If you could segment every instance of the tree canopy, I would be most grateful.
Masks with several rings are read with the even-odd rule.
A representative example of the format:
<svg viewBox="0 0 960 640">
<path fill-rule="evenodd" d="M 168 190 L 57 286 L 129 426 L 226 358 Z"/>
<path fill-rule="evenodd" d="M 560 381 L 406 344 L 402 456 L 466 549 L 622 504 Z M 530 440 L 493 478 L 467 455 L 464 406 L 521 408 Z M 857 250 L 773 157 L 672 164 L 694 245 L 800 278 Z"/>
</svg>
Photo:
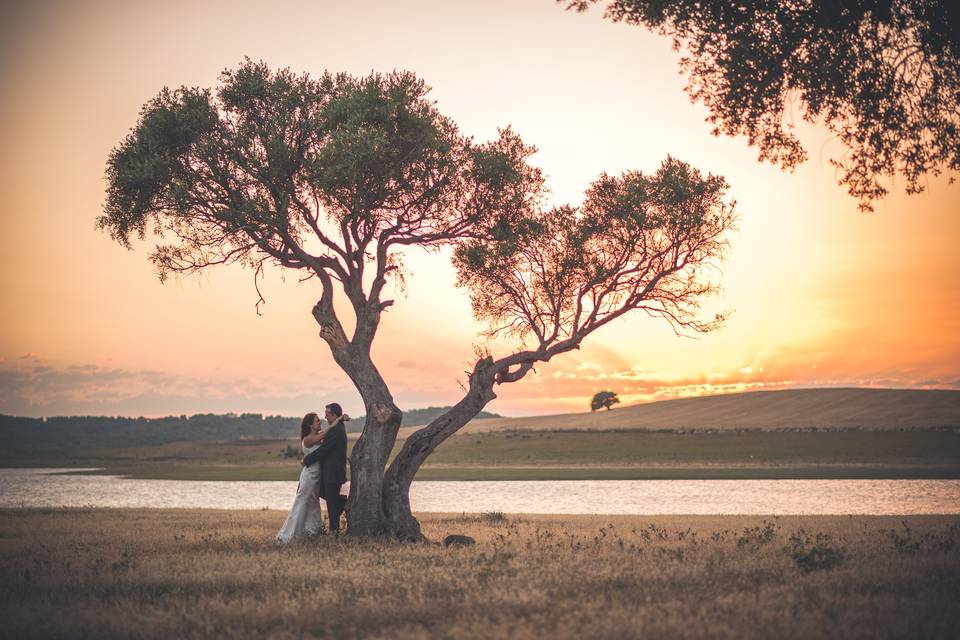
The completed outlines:
<svg viewBox="0 0 960 640">
<path fill-rule="evenodd" d="M 620 403 L 620 400 L 616 393 L 612 391 L 601 391 L 599 392 L 595 393 L 590 403 L 591 411 L 596 411 L 602 408 L 611 409 L 614 404 Z"/>
<path fill-rule="evenodd" d="M 248 61 L 237 70 L 224 70 L 218 92 L 195 88 L 165 89 L 142 109 L 139 125 L 111 154 L 107 165 L 108 197 L 99 225 L 128 247 L 131 233 L 143 238 L 148 228 L 176 242 L 158 246 L 152 257 L 162 278 L 172 272 L 189 272 L 212 265 L 238 262 L 261 267 L 266 261 L 337 278 L 359 295 L 364 262 L 372 258 L 377 268 L 370 301 L 380 293 L 388 275 L 398 267 L 391 247 L 438 244 L 464 235 L 477 221 L 513 207 L 525 194 L 523 168 L 511 154 L 519 140 L 507 129 L 497 141 L 475 145 L 425 97 L 429 88 L 412 73 L 373 74 L 364 78 L 328 73 L 318 80 L 284 70 L 273 73 L 262 63 Z"/>
<path fill-rule="evenodd" d="M 723 251 L 726 233 L 734 223 L 732 208 L 723 202 L 728 185 L 722 177 L 702 174 L 687 164 L 669 157 L 653 175 L 629 170 L 620 176 L 602 175 L 590 188 L 581 207 L 565 206 L 531 210 L 511 220 L 503 218 L 479 237 L 467 239 L 458 245 L 454 258 L 460 284 L 471 292 L 474 314 L 490 323 L 490 335 L 508 335 L 531 341 L 541 349 L 563 351 L 578 343 L 588 334 L 634 309 L 665 318 L 676 327 L 705 333 L 723 321 L 722 315 L 705 322 L 697 315 L 703 298 L 716 290 L 709 272 Z"/>
<path fill-rule="evenodd" d="M 822 122 L 841 142 L 846 152 L 830 160 L 839 169 L 839 181 L 860 203 L 861 210 L 872 210 L 872 203 L 889 192 L 885 182 L 902 176 L 908 194 L 923 191 L 925 176 L 960 170 L 960 5 L 950 0 L 754 0 L 733 3 L 722 0 L 605 0 L 607 18 L 645 27 L 672 38 L 675 49 L 683 51 L 680 66 L 688 78 L 687 93 L 708 108 L 715 134 L 743 135 L 759 149 L 759 157 L 791 170 L 809 156 L 794 132 L 793 114 L 811 122 Z M 581 11 L 602 0 L 557 0 Z"/>
</svg>

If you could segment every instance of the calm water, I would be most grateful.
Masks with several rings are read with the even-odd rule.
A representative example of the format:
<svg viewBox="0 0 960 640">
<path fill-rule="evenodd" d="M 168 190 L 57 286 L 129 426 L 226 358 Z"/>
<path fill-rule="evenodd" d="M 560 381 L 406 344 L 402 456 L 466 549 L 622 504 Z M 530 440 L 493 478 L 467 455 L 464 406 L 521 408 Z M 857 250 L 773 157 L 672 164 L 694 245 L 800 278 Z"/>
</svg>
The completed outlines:
<svg viewBox="0 0 960 640">
<path fill-rule="evenodd" d="M 740 514 L 744 515 L 791 514 L 960 514 L 960 480 L 620 480 L 616 481 L 425 481 L 412 484 L 411 500 L 414 511 L 586 514 Z M 160 508 L 289 509 L 296 491 L 297 482 L 243 482 L 135 480 L 111 476 L 83 476 L 61 475 L 64 470 L 46 469 L 0 469 L 0 507 L 135 507 Z"/>
</svg>

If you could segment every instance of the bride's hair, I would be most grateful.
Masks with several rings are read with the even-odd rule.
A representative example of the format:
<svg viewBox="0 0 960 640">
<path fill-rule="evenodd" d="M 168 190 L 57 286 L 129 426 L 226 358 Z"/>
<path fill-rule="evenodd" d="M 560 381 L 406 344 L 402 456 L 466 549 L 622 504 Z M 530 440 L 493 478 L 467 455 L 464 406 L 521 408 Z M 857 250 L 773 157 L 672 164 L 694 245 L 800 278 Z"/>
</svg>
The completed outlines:
<svg viewBox="0 0 960 640">
<path fill-rule="evenodd" d="M 318 416 L 318 414 L 314 412 L 310 412 L 305 415 L 302 421 L 300 430 L 300 434 L 301 440 L 307 436 L 310 432 L 311 427 L 314 421 Z"/>
</svg>

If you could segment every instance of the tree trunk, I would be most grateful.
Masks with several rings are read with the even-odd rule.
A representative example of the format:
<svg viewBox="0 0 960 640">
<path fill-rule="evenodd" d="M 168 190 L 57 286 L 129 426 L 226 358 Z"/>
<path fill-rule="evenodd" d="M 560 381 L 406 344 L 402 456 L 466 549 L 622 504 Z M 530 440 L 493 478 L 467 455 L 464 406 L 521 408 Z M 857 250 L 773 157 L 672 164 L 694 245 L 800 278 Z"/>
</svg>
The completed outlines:
<svg viewBox="0 0 960 640">
<path fill-rule="evenodd" d="M 375 536 L 387 533 L 389 529 L 383 508 L 383 489 L 384 469 L 402 419 L 402 413 L 388 396 L 382 400 L 365 401 L 367 416 L 364 430 L 354 446 L 350 458 L 350 490 L 346 513 L 348 534 L 362 536 Z"/>
<path fill-rule="evenodd" d="M 425 460 L 440 444 L 470 421 L 496 396 L 492 390 L 494 379 L 490 358 L 484 358 L 478 362 L 471 377 L 468 391 L 464 398 L 449 410 L 409 437 L 401 450 L 387 470 L 383 482 L 383 510 L 388 534 L 404 541 L 420 541 L 424 539 L 419 523 L 412 513 L 409 500 L 409 489 L 415 475 Z"/>
<path fill-rule="evenodd" d="M 325 296 L 313 309 L 313 314 L 321 328 L 321 337 L 328 343 L 335 361 L 350 378 L 363 399 L 366 410 L 366 420 L 363 431 L 354 446 L 350 458 L 350 491 L 346 509 L 347 531 L 350 535 L 369 536 L 383 535 L 387 530 L 382 503 L 382 491 L 385 466 L 396 439 L 403 415 L 396 405 L 386 384 L 369 355 L 369 346 L 349 342 L 332 308 L 332 297 Z"/>
<path fill-rule="evenodd" d="M 362 397 L 366 410 L 366 420 L 363 431 L 354 446 L 350 456 L 350 492 L 346 510 L 347 530 L 350 535 L 369 536 L 381 535 L 387 531 L 382 503 L 382 490 L 385 467 L 396 438 L 402 419 L 402 412 L 396 405 L 379 372 L 369 359 L 360 357 L 350 364 L 350 368 L 341 364 L 351 378 Z"/>
</svg>

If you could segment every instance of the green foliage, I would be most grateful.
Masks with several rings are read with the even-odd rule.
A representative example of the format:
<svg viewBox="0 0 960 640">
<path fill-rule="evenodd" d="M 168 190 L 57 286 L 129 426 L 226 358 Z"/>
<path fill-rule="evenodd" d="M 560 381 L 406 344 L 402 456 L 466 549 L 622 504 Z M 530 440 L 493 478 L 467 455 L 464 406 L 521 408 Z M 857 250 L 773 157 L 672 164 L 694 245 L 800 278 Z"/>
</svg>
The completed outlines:
<svg viewBox="0 0 960 640">
<path fill-rule="evenodd" d="M 175 242 L 159 246 L 152 257 L 161 276 L 237 261 L 257 268 L 269 260 L 283 267 L 347 272 L 370 257 L 366 252 L 370 242 L 429 245 L 451 241 L 481 218 L 509 210 L 528 189 L 517 181 L 530 170 L 515 166 L 517 138 L 507 129 L 492 143 L 478 144 L 460 134 L 453 122 L 441 115 L 427 96 L 429 88 L 411 72 L 372 74 L 363 78 L 327 73 L 317 80 L 285 70 L 275 72 L 248 59 L 238 69 L 223 71 L 217 91 L 185 88 L 163 91 L 143 108 L 138 124 L 109 157 L 106 173 L 109 193 L 99 225 L 127 247 L 133 234 L 143 238 L 149 229 Z M 308 251 L 307 237 L 319 242 L 321 253 Z"/>
<path fill-rule="evenodd" d="M 684 52 L 680 65 L 689 78 L 687 90 L 692 99 L 706 104 L 715 134 L 743 135 L 759 149 L 760 158 L 791 169 L 808 157 L 794 131 L 794 113 L 810 122 L 823 122 L 839 139 L 847 151 L 831 161 L 840 171 L 840 181 L 867 211 L 873 201 L 887 194 L 881 178 L 903 176 L 908 194 L 922 191 L 925 175 L 960 171 L 960 10 L 953 0 L 858 0 L 797 2 L 790 0 L 753 0 L 737 3 L 714 0 L 614 0 L 606 5 L 607 18 L 645 27 L 672 38 L 675 48 Z M 581 11 L 599 0 L 561 1 Z"/>
<path fill-rule="evenodd" d="M 714 260 L 721 257 L 725 244 L 725 234 L 733 227 L 733 207 L 723 201 L 728 185 L 721 176 L 704 175 L 686 163 L 668 157 L 654 174 L 629 171 L 617 177 L 604 174 L 591 186 L 581 207 L 560 206 L 544 211 L 531 198 L 516 215 L 499 217 L 476 238 L 465 241 L 455 249 L 454 262 L 458 272 L 458 284 L 470 289 L 474 315 L 489 322 L 491 336 L 502 333 L 523 338 L 534 336 L 541 344 L 560 339 L 578 341 L 592 330 L 633 309 L 642 309 L 651 315 L 664 317 L 676 326 L 707 332 L 723 319 L 703 323 L 695 319 L 702 298 L 716 289 L 704 276 Z"/>
<path fill-rule="evenodd" d="M 593 396 L 590 403 L 591 411 L 596 411 L 602 408 L 611 409 L 612 405 L 620 403 L 620 400 L 615 392 L 609 391 L 600 391 Z"/>
<path fill-rule="evenodd" d="M 217 118 L 211 107 L 209 93 L 184 88 L 176 91 L 165 89 L 142 109 L 138 131 L 131 133 L 111 154 L 107 166 L 108 198 L 104 216 L 99 221 L 100 226 L 109 228 L 115 239 L 128 246 L 131 232 L 144 237 L 149 212 L 163 205 L 169 187 L 178 178 L 179 160 L 201 137 L 215 126 Z"/>
</svg>

